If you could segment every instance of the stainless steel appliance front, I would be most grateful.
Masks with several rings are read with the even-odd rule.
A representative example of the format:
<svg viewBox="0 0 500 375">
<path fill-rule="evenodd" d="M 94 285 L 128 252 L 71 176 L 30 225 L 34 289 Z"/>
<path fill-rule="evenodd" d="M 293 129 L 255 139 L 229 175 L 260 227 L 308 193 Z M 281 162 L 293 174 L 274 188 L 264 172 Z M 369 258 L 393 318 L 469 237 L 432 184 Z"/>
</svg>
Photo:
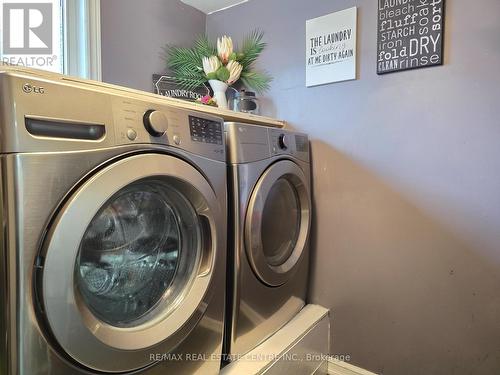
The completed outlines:
<svg viewBox="0 0 500 375">
<path fill-rule="evenodd" d="M 192 140 L 189 128 L 189 116 L 203 118 L 216 130 L 220 120 L 200 114 L 169 107 L 137 97 L 128 98 L 125 91 L 78 83 L 69 83 L 14 71 L 0 73 L 2 100 L 0 106 L 1 146 L 2 214 L 4 229 L 0 262 L 0 272 L 5 282 L 0 285 L 0 328 L 7 340 L 2 342 L 0 373 L 26 375 L 57 375 L 107 373 L 163 374 L 167 372 L 182 373 L 219 373 L 222 342 L 224 309 L 226 208 L 224 144 Z M 47 96 L 34 98 L 21 90 L 26 81 L 46 88 Z M 156 134 L 142 125 L 148 110 L 160 111 L 151 121 Z"/>
<path fill-rule="evenodd" d="M 229 168 L 229 182 L 232 199 L 230 210 L 232 214 L 231 230 L 235 235 L 229 243 L 229 272 L 231 279 L 228 304 L 232 308 L 228 311 L 225 350 L 231 359 L 237 358 L 252 349 L 288 322 L 304 306 L 307 290 L 309 255 L 308 241 L 311 222 L 310 172 L 308 139 L 306 135 L 277 129 L 228 122 L 225 127 L 227 135 Z"/>
<path fill-rule="evenodd" d="M 41 280 L 39 288 L 48 325 L 57 342 L 75 361 L 95 370 L 113 372 L 142 368 L 151 363 L 149 356 L 140 352 L 161 343 L 166 353 L 179 344 L 175 341 L 167 343 L 179 328 L 188 325 L 191 329 L 199 322 L 191 319 L 207 292 L 213 274 L 215 249 L 211 240 L 216 237 L 214 216 L 216 197 L 205 178 L 194 167 L 175 157 L 158 154 L 139 154 L 118 161 L 93 175 L 69 197 L 53 222 L 45 241 Z M 129 351 L 126 356 L 116 350 Z"/>
<path fill-rule="evenodd" d="M 280 160 L 270 166 L 262 175 L 257 182 L 251 195 L 246 213 L 244 237 L 246 253 L 253 270 L 260 280 L 272 287 L 283 285 L 292 277 L 297 266 L 305 251 L 309 232 L 311 207 L 308 187 L 309 183 L 307 177 L 298 165 L 288 160 Z"/>
</svg>

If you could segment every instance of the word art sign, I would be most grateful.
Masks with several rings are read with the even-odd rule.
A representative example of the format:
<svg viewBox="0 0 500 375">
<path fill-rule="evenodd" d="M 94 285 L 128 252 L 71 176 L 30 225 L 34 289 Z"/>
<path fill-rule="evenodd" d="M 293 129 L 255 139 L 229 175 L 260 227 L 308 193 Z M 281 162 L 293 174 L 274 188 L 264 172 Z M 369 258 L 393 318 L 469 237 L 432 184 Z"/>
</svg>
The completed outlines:
<svg viewBox="0 0 500 375">
<path fill-rule="evenodd" d="M 306 21 L 306 86 L 310 87 L 313 86 L 335 82 L 356 79 L 356 51 L 357 29 L 357 7 L 348 9 Z"/>
<path fill-rule="evenodd" d="M 378 0 L 378 38 L 377 73 L 380 74 L 439 65 L 443 64 L 444 13 L 444 0 Z"/>
<path fill-rule="evenodd" d="M 172 98 L 185 100 L 190 101 L 195 101 L 201 98 L 206 95 L 210 95 L 210 91 L 208 87 L 204 85 L 192 90 L 186 90 L 180 87 L 177 83 L 174 78 L 165 75 L 153 74 L 153 93 Z"/>
</svg>

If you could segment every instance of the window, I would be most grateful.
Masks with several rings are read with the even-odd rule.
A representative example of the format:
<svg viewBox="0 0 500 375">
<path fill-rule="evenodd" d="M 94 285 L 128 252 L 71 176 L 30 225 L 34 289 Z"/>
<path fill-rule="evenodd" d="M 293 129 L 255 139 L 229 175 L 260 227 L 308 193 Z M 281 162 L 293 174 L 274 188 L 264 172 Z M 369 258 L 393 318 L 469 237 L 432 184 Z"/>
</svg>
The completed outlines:
<svg viewBox="0 0 500 375">
<path fill-rule="evenodd" d="M 101 51 L 100 4 L 100 0 L 62 0 L 63 26 L 64 44 L 64 73 L 67 74 L 97 80 L 101 80 Z"/>
<path fill-rule="evenodd" d="M 101 80 L 100 21 L 100 0 L 0 0 L 0 55 L 2 63 L 37 68 L 97 80 Z"/>
</svg>

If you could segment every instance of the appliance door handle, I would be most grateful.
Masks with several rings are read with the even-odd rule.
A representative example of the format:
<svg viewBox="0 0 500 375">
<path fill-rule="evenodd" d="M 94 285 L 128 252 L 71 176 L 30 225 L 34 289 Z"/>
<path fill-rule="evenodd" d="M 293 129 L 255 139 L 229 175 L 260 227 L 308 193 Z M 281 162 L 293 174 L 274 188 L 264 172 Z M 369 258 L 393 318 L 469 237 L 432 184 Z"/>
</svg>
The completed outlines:
<svg viewBox="0 0 500 375">
<path fill-rule="evenodd" d="M 201 261 L 200 270 L 197 277 L 205 277 L 211 274 L 213 269 L 216 249 L 214 245 L 216 242 L 212 233 L 212 228 L 209 217 L 204 215 L 200 215 L 200 221 L 202 229 L 202 242 Z"/>
</svg>

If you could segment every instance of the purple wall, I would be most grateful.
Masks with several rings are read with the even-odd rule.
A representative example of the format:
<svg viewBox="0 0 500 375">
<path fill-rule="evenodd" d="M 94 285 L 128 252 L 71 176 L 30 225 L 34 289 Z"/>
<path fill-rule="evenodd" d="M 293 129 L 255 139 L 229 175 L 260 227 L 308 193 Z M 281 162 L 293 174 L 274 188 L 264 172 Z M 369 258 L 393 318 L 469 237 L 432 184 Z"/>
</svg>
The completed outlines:
<svg viewBox="0 0 500 375">
<path fill-rule="evenodd" d="M 288 120 L 293 126 L 309 133 L 312 139 L 315 205 L 314 248 L 311 301 L 331 308 L 333 312 L 333 353 L 351 355 L 353 363 L 373 371 L 389 375 L 434 374 L 499 374 L 500 370 L 500 24 L 500 2 L 496 0 L 471 1 L 447 0 L 445 66 L 381 76 L 376 75 L 376 38 L 377 0 L 253 0 L 242 5 L 207 17 L 207 30 L 213 37 L 226 32 L 238 40 L 250 30 L 259 27 L 265 31 L 269 46 L 258 66 L 266 69 L 276 78 L 263 108 L 267 114 Z M 305 20 L 352 6 L 359 6 L 359 80 L 305 89 Z"/>
<path fill-rule="evenodd" d="M 165 63 L 160 57 L 163 47 L 168 43 L 179 45 L 191 45 L 195 38 L 205 32 L 206 20 L 205 14 L 176 0 L 149 0 L 145 1 L 129 0 L 102 0 L 101 4 L 102 36 L 102 71 L 103 81 L 152 92 L 152 73 L 162 73 L 165 69 Z"/>
</svg>

